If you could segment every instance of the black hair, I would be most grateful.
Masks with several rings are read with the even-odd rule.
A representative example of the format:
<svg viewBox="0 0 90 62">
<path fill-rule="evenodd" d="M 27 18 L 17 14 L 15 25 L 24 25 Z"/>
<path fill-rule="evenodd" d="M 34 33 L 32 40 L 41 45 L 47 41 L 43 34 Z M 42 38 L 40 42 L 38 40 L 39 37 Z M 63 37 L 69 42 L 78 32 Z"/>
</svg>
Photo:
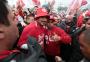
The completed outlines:
<svg viewBox="0 0 90 62">
<path fill-rule="evenodd" d="M 84 34 L 84 41 L 90 45 L 90 29 L 88 29 L 84 31 L 80 34 Z"/>
<path fill-rule="evenodd" d="M 3 24 L 9 26 L 10 24 L 7 16 L 9 12 L 6 5 L 7 4 L 7 0 L 0 0 L 0 24 Z"/>
</svg>

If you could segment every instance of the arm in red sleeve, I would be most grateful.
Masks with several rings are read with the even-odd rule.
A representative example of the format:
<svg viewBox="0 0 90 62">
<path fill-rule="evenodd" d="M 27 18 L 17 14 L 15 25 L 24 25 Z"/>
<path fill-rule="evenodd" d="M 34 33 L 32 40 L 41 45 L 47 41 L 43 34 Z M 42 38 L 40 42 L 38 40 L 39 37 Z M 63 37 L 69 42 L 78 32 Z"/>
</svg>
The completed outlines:
<svg viewBox="0 0 90 62">
<path fill-rule="evenodd" d="M 27 27 L 25 27 L 22 33 L 18 42 L 18 46 L 20 46 L 25 43 L 26 43 L 28 36 L 32 35 L 32 27 L 31 29 L 28 25 Z"/>
<path fill-rule="evenodd" d="M 58 28 L 58 32 L 61 38 L 62 43 L 69 44 L 70 44 L 72 39 L 71 38 L 64 30 Z"/>
</svg>

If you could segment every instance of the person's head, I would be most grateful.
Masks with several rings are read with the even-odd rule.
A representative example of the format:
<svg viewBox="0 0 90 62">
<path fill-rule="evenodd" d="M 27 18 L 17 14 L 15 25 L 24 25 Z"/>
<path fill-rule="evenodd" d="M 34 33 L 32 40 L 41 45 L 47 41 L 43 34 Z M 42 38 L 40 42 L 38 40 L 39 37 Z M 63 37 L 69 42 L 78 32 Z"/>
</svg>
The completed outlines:
<svg viewBox="0 0 90 62">
<path fill-rule="evenodd" d="M 27 14 L 26 21 L 28 24 L 32 22 L 33 20 L 34 22 L 34 15 L 32 14 L 28 15 Z"/>
<path fill-rule="evenodd" d="M 72 27 L 73 20 L 73 16 L 71 15 L 67 15 L 66 17 L 66 21 L 65 22 L 68 28 Z"/>
<path fill-rule="evenodd" d="M 49 21 L 49 25 L 56 25 L 57 24 L 56 17 L 54 15 L 50 15 Z"/>
<path fill-rule="evenodd" d="M 13 14 L 11 9 L 6 0 L 0 0 L 0 48 L 1 48 L 2 45 L 2 49 L 9 49 L 13 47 L 14 44 L 17 39 L 18 35 L 18 29 L 16 24 L 14 15 Z M 0 50 L 1 50 L 1 49 L 0 49 Z"/>
<path fill-rule="evenodd" d="M 66 15 L 66 18 L 67 22 L 72 22 L 73 18 L 73 16 L 71 15 Z"/>
<path fill-rule="evenodd" d="M 85 16 L 83 23 L 85 24 L 85 28 L 88 29 L 90 29 L 90 16 Z"/>
<path fill-rule="evenodd" d="M 47 25 L 48 19 L 49 21 L 49 16 L 47 10 L 44 8 L 38 8 L 36 12 L 35 18 L 39 24 L 43 25 L 43 26 Z"/>
<path fill-rule="evenodd" d="M 86 58 L 90 59 L 90 29 L 88 29 L 84 31 L 80 34 L 79 39 L 80 47 L 81 51 Z"/>
<path fill-rule="evenodd" d="M 46 26 L 49 20 L 49 18 L 45 16 L 41 17 L 40 16 L 37 20 L 38 23 L 43 26 Z"/>
</svg>

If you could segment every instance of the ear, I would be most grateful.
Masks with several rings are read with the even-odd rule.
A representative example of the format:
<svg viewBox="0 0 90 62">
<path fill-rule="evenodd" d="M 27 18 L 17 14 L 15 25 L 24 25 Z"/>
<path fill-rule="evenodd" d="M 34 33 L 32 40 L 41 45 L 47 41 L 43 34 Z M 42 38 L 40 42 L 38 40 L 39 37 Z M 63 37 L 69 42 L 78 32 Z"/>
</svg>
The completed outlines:
<svg viewBox="0 0 90 62">
<path fill-rule="evenodd" d="M 0 40 L 5 38 L 5 36 L 4 29 L 0 28 Z"/>
</svg>

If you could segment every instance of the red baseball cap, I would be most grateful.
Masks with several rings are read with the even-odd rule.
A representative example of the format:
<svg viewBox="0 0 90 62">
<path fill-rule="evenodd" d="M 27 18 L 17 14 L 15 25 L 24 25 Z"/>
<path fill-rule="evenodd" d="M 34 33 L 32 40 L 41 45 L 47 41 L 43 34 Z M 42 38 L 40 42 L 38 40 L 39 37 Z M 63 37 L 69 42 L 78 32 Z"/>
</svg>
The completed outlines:
<svg viewBox="0 0 90 62">
<path fill-rule="evenodd" d="M 44 17 L 49 17 L 49 15 L 46 9 L 44 8 L 38 8 L 36 11 L 35 19 L 36 18 L 43 17 L 46 16 Z"/>
<path fill-rule="evenodd" d="M 90 19 L 90 10 L 88 10 L 85 15 L 84 19 Z"/>
</svg>

